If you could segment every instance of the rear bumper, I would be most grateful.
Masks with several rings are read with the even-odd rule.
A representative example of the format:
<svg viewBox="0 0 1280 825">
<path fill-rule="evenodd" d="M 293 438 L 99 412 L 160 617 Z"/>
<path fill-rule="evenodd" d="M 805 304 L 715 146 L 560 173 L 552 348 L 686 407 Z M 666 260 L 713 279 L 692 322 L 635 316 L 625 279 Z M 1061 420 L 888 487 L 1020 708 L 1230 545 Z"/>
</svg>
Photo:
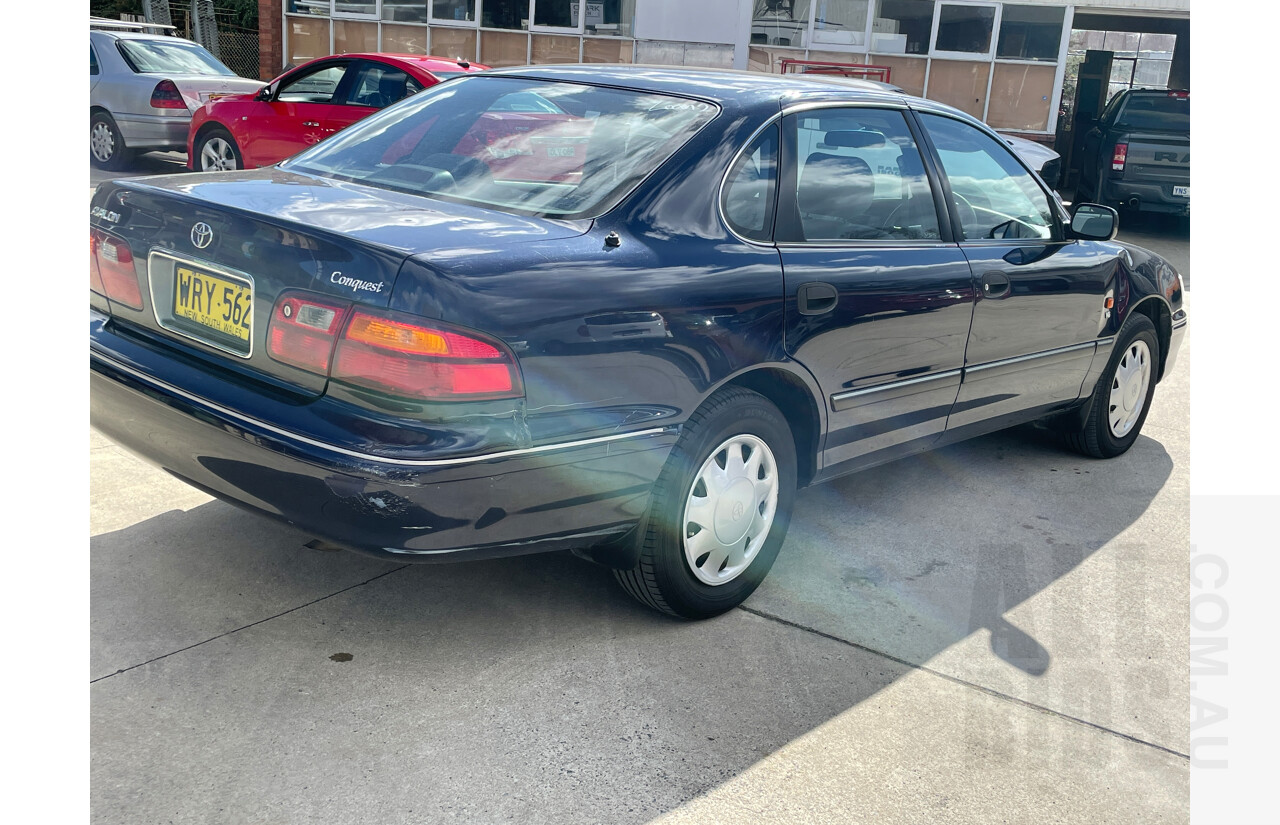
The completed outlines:
<svg viewBox="0 0 1280 825">
<path fill-rule="evenodd" d="M 1178 309 L 1171 320 L 1171 335 L 1169 348 L 1162 371 L 1161 377 L 1167 376 L 1171 373 L 1179 353 L 1187 331 L 1188 323 L 1188 316 L 1185 310 Z"/>
<path fill-rule="evenodd" d="M 330 542 L 379 557 L 418 562 L 491 557 L 592 546 L 633 527 L 647 507 L 651 489 L 679 432 L 676 428 L 660 428 L 574 442 L 447 459 L 377 457 L 342 449 L 251 419 L 149 376 L 135 359 L 111 357 L 111 333 L 100 323 L 91 325 L 91 424 L 116 443 L 207 493 L 283 521 Z"/>
<path fill-rule="evenodd" d="M 174 115 L 146 115 L 140 114 L 118 115 L 115 119 L 127 146 L 131 149 L 186 151 L 188 130 L 191 120 L 190 112 L 174 110 Z"/>
<path fill-rule="evenodd" d="M 1113 181 L 1109 180 L 1104 184 L 1101 202 L 1107 205 L 1117 205 L 1131 208 L 1136 199 L 1138 211 L 1189 215 L 1189 198 L 1184 196 L 1175 196 L 1172 192 L 1174 186 L 1186 184 L 1169 182 L 1155 182 Z"/>
</svg>

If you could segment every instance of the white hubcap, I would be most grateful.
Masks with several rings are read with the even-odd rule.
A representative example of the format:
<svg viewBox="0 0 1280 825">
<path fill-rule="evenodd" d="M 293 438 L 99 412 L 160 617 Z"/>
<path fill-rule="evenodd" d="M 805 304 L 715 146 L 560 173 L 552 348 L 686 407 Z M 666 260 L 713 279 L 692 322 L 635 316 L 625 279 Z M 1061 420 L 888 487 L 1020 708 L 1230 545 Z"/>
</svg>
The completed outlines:
<svg viewBox="0 0 1280 825">
<path fill-rule="evenodd" d="M 740 575 L 752 562 L 765 542 L 776 513 L 778 493 L 778 477 L 775 459 L 766 443 L 755 436 L 743 434 L 728 439 L 712 452 L 696 475 L 686 501 L 682 522 L 685 559 L 691 571 L 700 582 L 712 586 L 725 584 Z"/>
<path fill-rule="evenodd" d="M 93 124 L 91 131 L 91 151 L 95 158 L 102 162 L 109 161 L 113 155 L 115 150 L 114 138 L 110 128 L 106 123 L 98 122 Z"/>
<path fill-rule="evenodd" d="M 1146 397 L 1151 375 L 1150 352 L 1146 342 L 1138 340 L 1130 344 L 1117 365 L 1109 397 L 1108 421 L 1112 435 L 1120 439 L 1130 432 L 1140 416 Z"/>
<path fill-rule="evenodd" d="M 215 137 L 205 142 L 200 157 L 202 171 L 221 171 L 238 169 L 234 152 L 229 142 L 219 137 Z"/>
</svg>

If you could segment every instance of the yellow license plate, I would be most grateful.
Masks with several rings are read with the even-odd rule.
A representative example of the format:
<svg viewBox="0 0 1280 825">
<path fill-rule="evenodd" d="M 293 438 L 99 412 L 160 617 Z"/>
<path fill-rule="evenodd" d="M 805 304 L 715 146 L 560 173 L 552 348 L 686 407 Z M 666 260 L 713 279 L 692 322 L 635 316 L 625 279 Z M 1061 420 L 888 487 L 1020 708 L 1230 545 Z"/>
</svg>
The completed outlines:
<svg viewBox="0 0 1280 825">
<path fill-rule="evenodd" d="M 246 342 L 250 340 L 252 311 L 252 289 L 244 284 L 178 265 L 175 269 L 174 298 L 174 316 L 186 319 L 220 333 Z"/>
</svg>

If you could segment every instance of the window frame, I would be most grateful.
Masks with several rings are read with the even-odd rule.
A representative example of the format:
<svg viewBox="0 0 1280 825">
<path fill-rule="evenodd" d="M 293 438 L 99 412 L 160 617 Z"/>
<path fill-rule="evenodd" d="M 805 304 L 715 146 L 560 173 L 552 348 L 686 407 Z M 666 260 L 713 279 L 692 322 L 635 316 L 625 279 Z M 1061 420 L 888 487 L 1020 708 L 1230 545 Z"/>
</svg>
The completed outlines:
<svg viewBox="0 0 1280 825">
<path fill-rule="evenodd" d="M 726 170 L 717 194 L 717 207 L 724 226 L 732 236 L 746 243 L 759 246 L 773 246 L 775 242 L 783 174 L 783 145 L 784 141 L 782 122 L 783 114 L 779 112 L 771 117 L 751 134 L 735 155 Z M 752 238 L 743 235 L 729 218 L 726 203 L 734 172 L 748 156 L 748 152 L 770 129 L 774 130 L 778 142 L 772 182 L 771 180 L 767 206 L 768 214 L 763 238 Z"/>
<path fill-rule="evenodd" d="M 956 223 L 949 204 L 949 188 L 944 195 L 936 154 L 912 108 L 906 104 L 878 101 L 824 100 L 794 105 L 781 112 L 782 135 L 777 182 L 778 192 L 775 204 L 773 246 L 780 248 L 844 248 L 859 247 L 882 248 L 931 248 L 957 244 L 958 238 L 955 232 Z M 817 111 L 851 108 L 897 111 L 903 117 L 925 171 L 926 182 L 929 187 L 939 230 L 939 239 L 830 239 L 808 240 L 804 238 L 798 203 L 798 158 L 797 116 Z"/>
<path fill-rule="evenodd" d="M 1025 161 L 991 129 L 984 124 L 977 124 L 965 118 L 957 117 L 949 112 L 930 109 L 922 109 L 915 112 L 918 127 L 928 148 L 928 152 L 936 175 L 937 188 L 942 190 L 948 219 L 952 226 L 954 242 L 963 245 L 993 246 L 998 245 L 1063 244 L 1073 242 L 1066 228 L 1071 223 L 1064 206 L 1053 191 L 1048 189 Z M 1048 202 L 1053 219 L 1050 237 L 1041 239 L 979 238 L 963 238 L 963 227 L 941 156 L 923 119 L 924 114 L 961 123 L 987 136 L 1003 151 L 1013 158 Z"/>
<path fill-rule="evenodd" d="M 977 61 L 990 63 L 995 61 L 995 53 L 998 47 L 999 33 L 1002 20 L 1003 3 L 992 0 L 981 2 L 959 2 L 955 0 L 938 0 L 934 5 L 935 9 L 930 40 L 929 56 L 933 58 L 952 60 Z M 942 9 L 948 6 L 963 8 L 990 8 L 994 10 L 988 48 L 986 52 L 960 52 L 937 49 L 937 40 L 941 25 Z"/>
</svg>

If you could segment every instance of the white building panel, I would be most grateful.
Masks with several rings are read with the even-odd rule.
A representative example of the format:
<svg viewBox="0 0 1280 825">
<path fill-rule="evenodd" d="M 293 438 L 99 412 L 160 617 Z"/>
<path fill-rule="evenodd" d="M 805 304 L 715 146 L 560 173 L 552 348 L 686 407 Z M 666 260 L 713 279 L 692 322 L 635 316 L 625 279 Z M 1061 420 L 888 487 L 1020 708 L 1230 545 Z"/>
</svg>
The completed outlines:
<svg viewBox="0 0 1280 825">
<path fill-rule="evenodd" d="M 701 43 L 734 44 L 739 38 L 739 30 L 750 25 L 751 0 L 640 0 L 636 5 L 635 34 L 638 39 Z"/>
</svg>

